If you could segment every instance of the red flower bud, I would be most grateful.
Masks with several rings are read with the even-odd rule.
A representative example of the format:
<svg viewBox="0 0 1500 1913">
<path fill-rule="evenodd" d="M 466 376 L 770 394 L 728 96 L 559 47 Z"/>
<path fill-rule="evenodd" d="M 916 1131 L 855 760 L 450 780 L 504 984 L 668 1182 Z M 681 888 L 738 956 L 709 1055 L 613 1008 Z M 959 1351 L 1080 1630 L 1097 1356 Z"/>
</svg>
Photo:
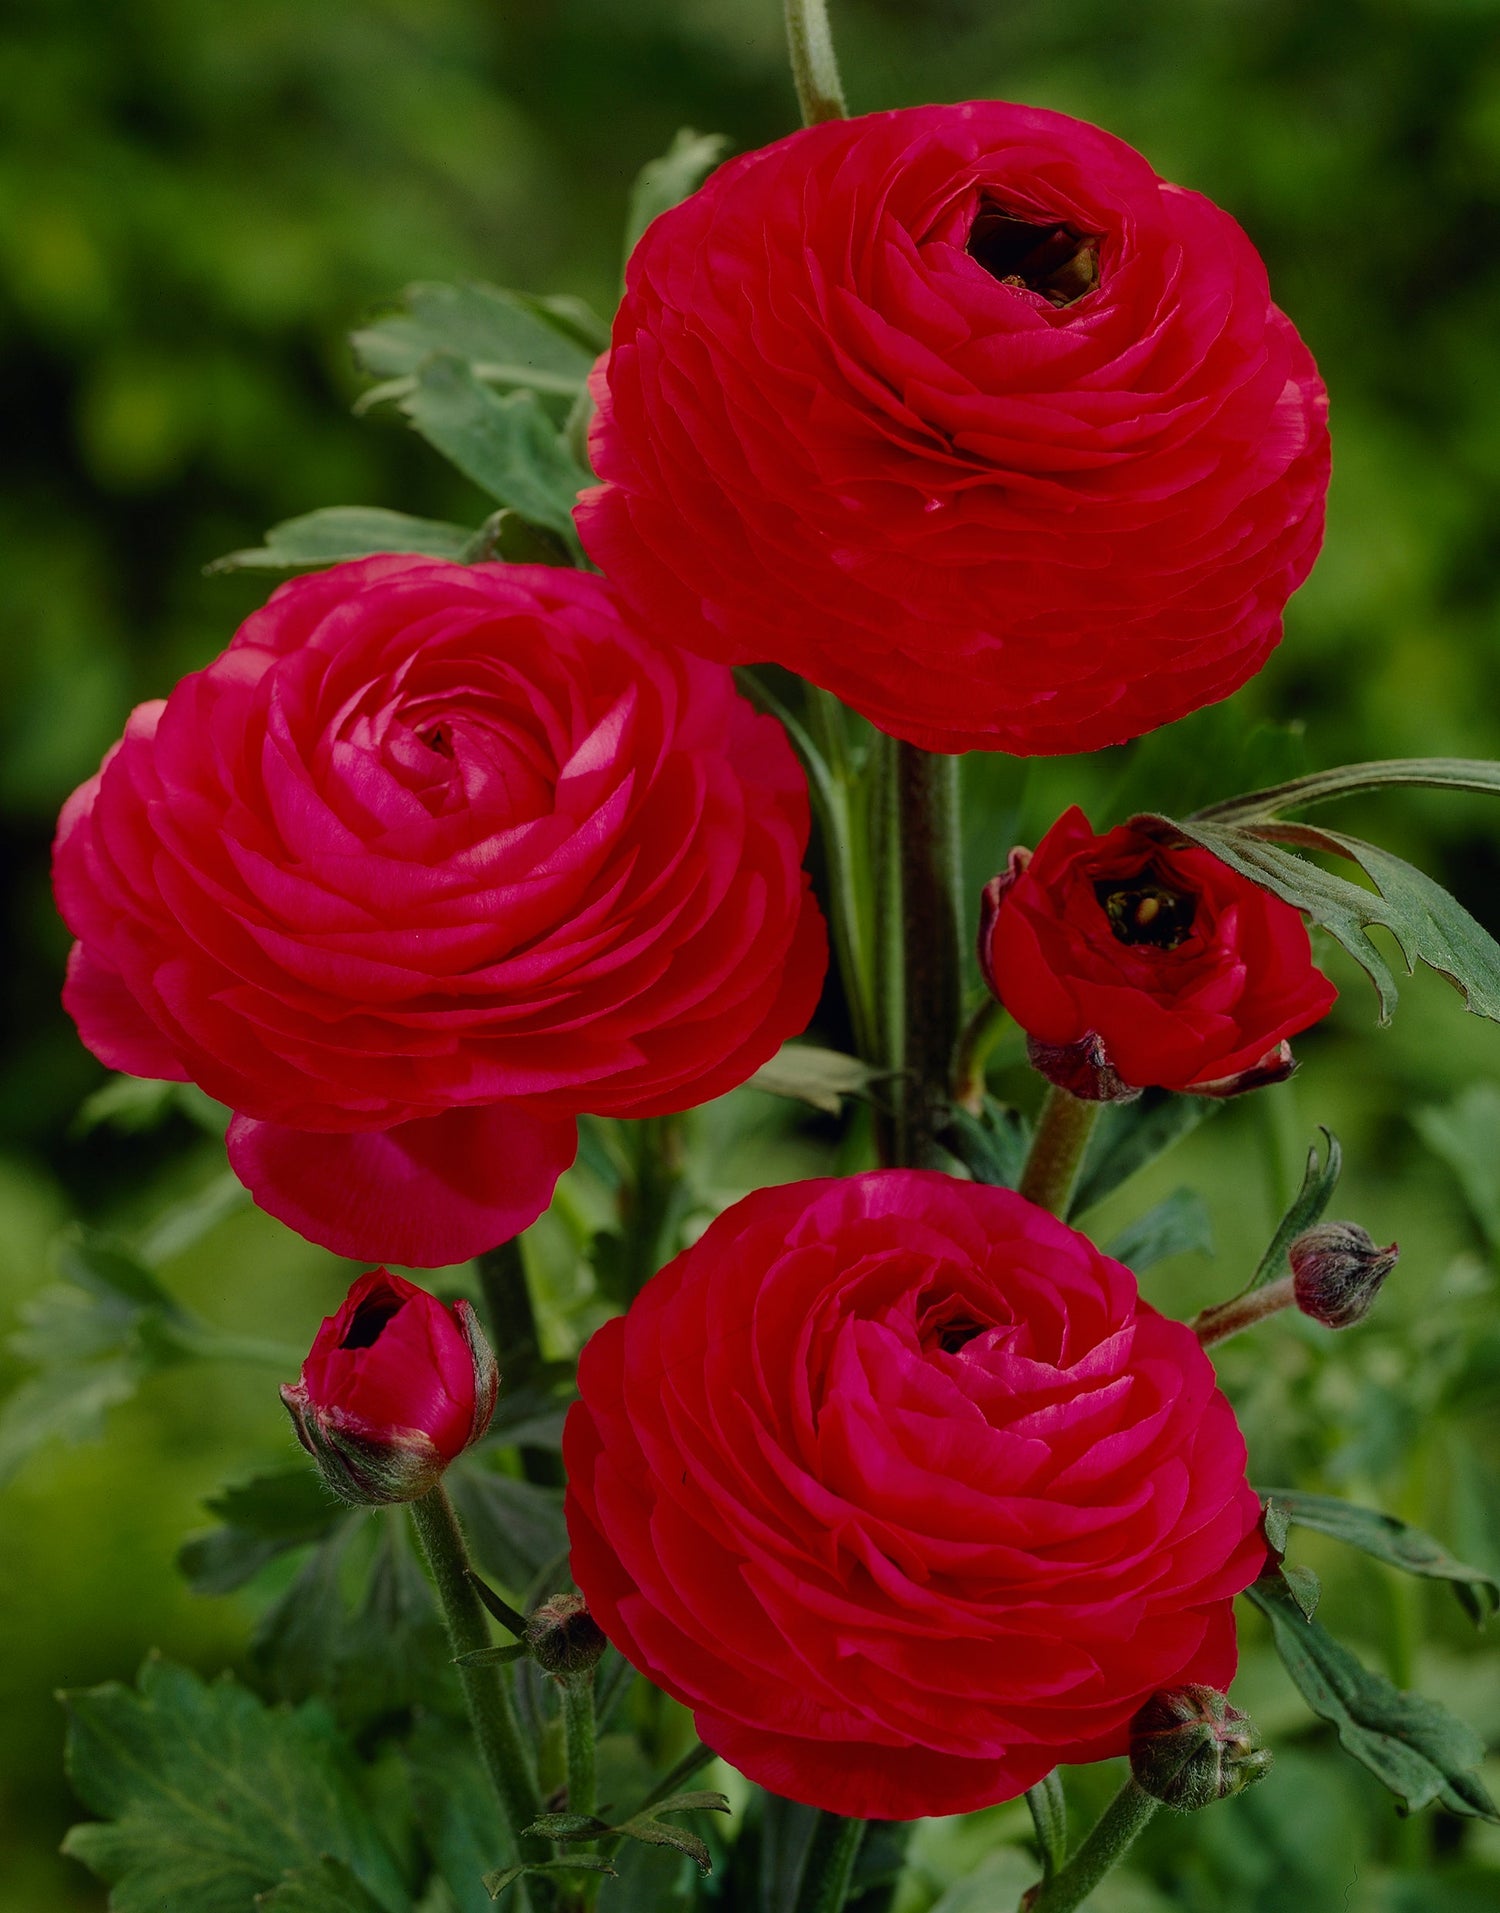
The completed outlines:
<svg viewBox="0 0 1500 1913">
<path fill-rule="evenodd" d="M 1194 1811 L 1235 1794 L 1264 1777 L 1273 1762 L 1270 1752 L 1260 1746 L 1254 1725 L 1215 1688 L 1194 1684 L 1157 1694 L 1138 1711 L 1131 1722 L 1129 1755 L 1134 1781 L 1153 1798 L 1180 1812 Z"/>
<path fill-rule="evenodd" d="M 1384 1281 L 1398 1260 L 1398 1244 L 1379 1249 L 1367 1231 L 1353 1222 L 1341 1221 L 1314 1226 L 1293 1241 L 1288 1250 L 1297 1307 L 1305 1314 L 1328 1327 L 1338 1329 L 1354 1325 L 1367 1315 Z"/>
<path fill-rule="evenodd" d="M 344 1500 L 364 1506 L 414 1500 L 429 1492 L 455 1457 L 485 1433 L 493 1413 L 500 1380 L 494 1356 L 469 1303 L 460 1299 L 449 1308 L 417 1285 L 380 1267 L 356 1280 L 339 1311 L 322 1322 L 297 1384 L 280 1389 L 301 1442 L 316 1461 L 327 1485 Z"/>
</svg>

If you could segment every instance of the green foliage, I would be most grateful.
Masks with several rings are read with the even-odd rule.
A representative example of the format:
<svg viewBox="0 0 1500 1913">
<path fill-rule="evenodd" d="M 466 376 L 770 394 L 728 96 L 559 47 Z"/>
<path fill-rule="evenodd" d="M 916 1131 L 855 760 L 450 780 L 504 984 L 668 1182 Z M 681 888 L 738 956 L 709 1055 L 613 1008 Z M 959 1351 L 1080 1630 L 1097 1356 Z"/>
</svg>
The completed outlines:
<svg viewBox="0 0 1500 1913">
<path fill-rule="evenodd" d="M 457 561 L 465 558 L 476 534 L 463 526 L 422 519 L 376 507 L 328 507 L 291 519 L 268 530 L 264 547 L 228 553 L 209 568 L 214 571 L 251 570 L 283 571 L 323 567 L 347 560 L 382 553 L 411 553 Z"/>
<path fill-rule="evenodd" d="M 1334 1536 L 1369 1555 L 1408 1573 L 1450 1583 L 1457 1599 L 1478 1626 L 1500 1609 L 1500 1580 L 1462 1562 L 1433 1537 L 1395 1517 L 1330 1496 L 1288 1489 L 1266 1491 L 1281 1512 L 1296 1524 Z"/>
<path fill-rule="evenodd" d="M 1270 1242 L 1243 1293 L 1249 1293 L 1273 1282 L 1289 1272 L 1288 1251 L 1297 1238 L 1321 1219 L 1327 1209 L 1342 1173 L 1342 1151 L 1337 1138 L 1325 1128 L 1326 1153 L 1321 1159 L 1316 1143 L 1309 1148 L 1302 1184 L 1278 1224 Z"/>
<path fill-rule="evenodd" d="M 400 310 L 353 334 L 352 345 L 362 369 L 383 382 L 364 396 L 362 407 L 411 394 L 425 361 L 437 353 L 462 358 L 476 379 L 501 391 L 519 388 L 573 399 L 582 391 L 594 358 L 606 338 L 603 325 L 575 301 L 553 305 L 480 284 L 452 285 L 425 283 L 407 288 Z"/>
<path fill-rule="evenodd" d="M 281 1884 L 267 1892 L 256 1896 L 255 1905 L 259 1913 L 382 1913 L 382 1905 L 343 1861 L 325 1857 L 310 1866 L 300 1867 L 289 1873 Z"/>
<path fill-rule="evenodd" d="M 1246 1594 L 1270 1621 L 1276 1646 L 1290 1675 L 1313 1711 L 1336 1727 L 1342 1745 L 1402 1801 L 1408 1813 L 1437 1801 L 1454 1813 L 1500 1822 L 1500 1815 L 1475 1771 L 1484 1755 L 1483 1743 L 1469 1726 L 1436 1701 L 1398 1690 L 1387 1678 L 1367 1668 L 1307 1613 L 1279 1573 L 1261 1578 Z"/>
<path fill-rule="evenodd" d="M 688 127 L 679 130 L 665 154 L 642 167 L 632 187 L 626 218 L 625 251 L 628 257 L 648 225 L 660 214 L 681 202 L 697 189 L 724 156 L 730 143 L 723 135 L 697 133 Z"/>
<path fill-rule="evenodd" d="M 1152 1089 L 1132 1101 L 1104 1106 L 1089 1138 L 1069 1212 L 1072 1219 L 1083 1216 L 1166 1151 L 1175 1146 L 1222 1107 L 1215 1100 Z"/>
<path fill-rule="evenodd" d="M 789 1042 L 767 1063 L 762 1065 L 748 1080 L 748 1085 L 766 1092 L 799 1100 L 836 1117 L 842 1112 L 844 1098 L 863 1095 L 883 1073 L 857 1058 L 840 1052 L 801 1042 Z"/>
<path fill-rule="evenodd" d="M 1209 1254 L 1213 1251 L 1212 1221 L 1203 1198 L 1194 1189 L 1178 1188 L 1106 1242 L 1106 1252 L 1138 1274 L 1169 1257 L 1194 1251 Z"/>
<path fill-rule="evenodd" d="M 325 1858 L 342 1863 L 383 1913 L 406 1913 L 412 1903 L 396 1861 L 362 1795 L 349 1755 L 322 1709 L 271 1710 L 228 1678 L 210 1685 L 165 1661 L 153 1660 L 142 1670 L 136 1692 L 115 1684 L 69 1695 L 68 1769 L 80 1797 L 101 1819 L 72 1829 L 66 1849 L 109 1883 L 117 1913 L 241 1913 L 257 1894 L 277 1888 L 288 1871 L 316 1868 Z"/>
</svg>

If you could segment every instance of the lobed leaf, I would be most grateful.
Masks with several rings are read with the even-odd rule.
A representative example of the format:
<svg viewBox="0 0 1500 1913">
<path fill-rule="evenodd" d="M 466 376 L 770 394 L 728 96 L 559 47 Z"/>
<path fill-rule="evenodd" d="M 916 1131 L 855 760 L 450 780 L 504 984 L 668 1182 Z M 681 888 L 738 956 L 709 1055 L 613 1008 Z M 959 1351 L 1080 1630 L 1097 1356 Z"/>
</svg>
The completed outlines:
<svg viewBox="0 0 1500 1913">
<path fill-rule="evenodd" d="M 1293 1241 L 1320 1220 L 1327 1208 L 1341 1175 L 1342 1153 L 1337 1137 L 1327 1128 L 1322 1128 L 1327 1154 L 1321 1161 L 1316 1143 L 1310 1147 L 1302 1184 L 1282 1218 L 1250 1281 L 1241 1293 L 1251 1293 L 1289 1273 L 1287 1253 Z"/>
<path fill-rule="evenodd" d="M 349 1754 L 321 1707 L 273 1711 L 227 1677 L 209 1687 L 187 1670 L 155 1658 L 143 1668 L 136 1691 L 115 1683 L 64 1697 L 69 1716 L 66 1763 L 75 1789 L 101 1820 L 73 1827 L 63 1848 L 110 1884 L 115 1913 L 161 1913 L 164 1908 L 192 1908 L 194 1913 L 242 1913 L 258 1896 L 286 1885 L 285 1875 L 339 1861 L 383 1913 L 408 1913 L 410 1902 L 398 1865 L 357 1788 Z"/>
<path fill-rule="evenodd" d="M 415 429 L 465 476 L 530 523 L 557 533 L 573 551 L 578 548 L 571 515 L 579 489 L 590 481 L 531 390 L 516 390 L 501 398 L 477 378 L 468 364 L 452 353 L 441 353 L 424 360 L 400 406 Z"/>
<path fill-rule="evenodd" d="M 331 507 L 313 511 L 273 526 L 265 535 L 264 546 L 230 552 L 204 568 L 210 573 L 244 570 L 284 571 L 320 568 L 351 559 L 384 554 L 411 554 L 462 561 L 476 535 L 472 527 L 419 518 L 379 507 Z"/>
<path fill-rule="evenodd" d="M 1500 1580 L 1459 1560 L 1432 1536 L 1390 1515 L 1330 1496 L 1280 1488 L 1266 1491 L 1279 1511 L 1293 1522 L 1341 1540 L 1376 1559 L 1414 1575 L 1447 1582 L 1477 1626 L 1500 1609 Z"/>
<path fill-rule="evenodd" d="M 870 1084 L 888 1074 L 853 1056 L 811 1044 L 790 1041 L 746 1080 L 750 1087 L 806 1103 L 835 1116 L 840 1113 L 844 1096 L 863 1096 Z"/>
<path fill-rule="evenodd" d="M 487 1873 L 483 1877 L 483 1884 L 491 1900 L 496 1900 L 512 1885 L 522 1877 L 536 1874 L 551 1875 L 590 1872 L 617 1877 L 615 1868 L 606 1861 L 593 1856 L 578 1854 L 565 1860 L 536 1862 L 514 1865 Z"/>
<path fill-rule="evenodd" d="M 1412 1812 L 1436 1801 L 1455 1814 L 1500 1822 L 1500 1815 L 1475 1770 L 1485 1755 L 1483 1743 L 1468 1725 L 1434 1700 L 1397 1689 L 1387 1678 L 1367 1668 L 1316 1621 L 1305 1617 L 1292 1591 L 1278 1574 L 1257 1580 L 1246 1595 L 1270 1620 L 1275 1645 L 1292 1678 L 1314 1712 L 1336 1728 L 1341 1744 L 1403 1802 L 1403 1811 Z"/>
<path fill-rule="evenodd" d="M 311 1465 L 302 1464 L 262 1474 L 222 1489 L 204 1503 L 208 1511 L 218 1516 L 222 1525 L 208 1533 L 191 1537 L 179 1549 L 177 1565 L 196 1593 L 223 1595 L 242 1586 L 278 1555 L 323 1537 L 334 1527 L 349 1519 L 349 1511 L 334 1500 Z"/>
<path fill-rule="evenodd" d="M 980 1116 L 954 1105 L 938 1139 L 968 1170 L 977 1182 L 1014 1189 L 1019 1185 L 1031 1144 L 1032 1128 L 1019 1111 L 1004 1105 L 985 1095 Z"/>
<path fill-rule="evenodd" d="M 288 1874 L 281 1884 L 255 1898 L 254 1905 L 258 1913 L 383 1913 L 382 1906 L 344 1862 L 326 1856 L 310 1866 L 299 1868 Z"/>
<path fill-rule="evenodd" d="M 1221 823 L 1240 823 L 1263 820 L 1361 792 L 1393 787 L 1449 788 L 1500 795 L 1500 762 L 1452 758 L 1408 758 L 1364 762 L 1297 777 L 1242 795 L 1207 804 L 1193 813 L 1194 820 Z"/>
<path fill-rule="evenodd" d="M 451 353 L 465 361 L 479 380 L 505 388 L 519 387 L 571 397 L 582 390 L 597 349 L 580 340 L 578 302 L 561 308 L 487 285 L 425 282 L 411 285 L 402 296 L 402 308 L 353 333 L 351 343 L 360 365 L 374 377 L 387 381 L 409 380 L 433 353 Z M 366 394 L 364 406 L 396 393 Z"/>
</svg>

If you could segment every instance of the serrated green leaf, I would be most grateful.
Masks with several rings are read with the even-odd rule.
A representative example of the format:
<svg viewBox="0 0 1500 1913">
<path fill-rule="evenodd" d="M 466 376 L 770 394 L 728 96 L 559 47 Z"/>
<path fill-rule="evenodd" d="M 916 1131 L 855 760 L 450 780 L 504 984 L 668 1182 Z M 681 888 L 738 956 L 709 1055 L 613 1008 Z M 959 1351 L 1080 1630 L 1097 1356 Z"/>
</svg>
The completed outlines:
<svg viewBox="0 0 1500 1913">
<path fill-rule="evenodd" d="M 328 507 L 282 522 L 266 532 L 264 546 L 230 552 L 205 567 L 211 573 L 245 570 L 285 571 L 320 568 L 356 558 L 388 554 L 409 554 L 460 561 L 476 535 L 472 527 L 419 518 L 379 507 Z"/>
<path fill-rule="evenodd" d="M 93 1294 L 128 1304 L 133 1309 L 158 1309 L 165 1313 L 179 1313 L 178 1304 L 142 1260 L 123 1245 L 79 1226 L 60 1237 L 56 1254 L 57 1268 L 64 1279 Z"/>
<path fill-rule="evenodd" d="M 1195 820 L 1242 823 L 1267 819 L 1361 792 L 1394 787 L 1445 788 L 1500 795 L 1500 762 L 1451 758 L 1408 758 L 1362 762 L 1293 778 L 1250 793 L 1209 804 L 1194 812 Z"/>
<path fill-rule="evenodd" d="M 691 1858 L 703 1874 L 711 1872 L 711 1857 L 708 1847 L 701 1837 L 684 1828 L 665 1824 L 649 1817 L 641 1817 L 626 1823 L 615 1831 L 622 1835 L 646 1845 L 665 1847 L 686 1855 Z"/>
<path fill-rule="evenodd" d="M 424 361 L 400 406 L 418 433 L 474 483 L 527 520 L 557 533 L 573 551 L 578 549 L 572 514 L 578 491 L 590 476 L 579 466 L 532 391 L 518 390 L 500 398 L 479 380 L 462 360 L 447 352 Z"/>
<path fill-rule="evenodd" d="M 700 134 L 690 128 L 679 129 L 665 155 L 647 163 L 637 175 L 631 191 L 626 221 L 625 254 L 629 255 L 652 220 L 693 194 L 726 153 L 730 143 L 726 136 Z"/>
<path fill-rule="evenodd" d="M 1500 1815 L 1475 1771 L 1484 1756 L 1484 1745 L 1469 1726 L 1436 1701 L 1398 1689 L 1382 1675 L 1368 1669 L 1318 1622 L 1304 1617 L 1291 1590 L 1279 1576 L 1264 1577 L 1245 1592 L 1269 1619 L 1278 1653 L 1313 1712 L 1336 1727 L 1341 1744 L 1413 1812 L 1437 1800 L 1455 1814 L 1500 1822 Z"/>
<path fill-rule="evenodd" d="M 1020 1112 L 985 1096 L 980 1116 L 956 1106 L 951 1109 L 939 1139 L 969 1171 L 975 1180 L 989 1185 L 1015 1189 L 1019 1184 L 1031 1143 L 1032 1128 Z"/>
<path fill-rule="evenodd" d="M 121 1355 L 107 1360 L 48 1368 L 22 1382 L 6 1400 L 0 1412 L 0 1484 L 6 1482 L 39 1448 L 56 1439 L 74 1445 L 99 1438 L 107 1411 L 132 1398 L 144 1377 L 145 1367 L 135 1355 Z"/>
<path fill-rule="evenodd" d="M 156 1659 L 147 1663 L 135 1692 L 116 1683 L 64 1696 L 69 1715 L 67 1765 L 75 1789 L 101 1820 L 73 1828 L 64 1849 L 112 1885 L 111 1907 L 121 1913 L 244 1913 L 256 1896 L 283 1885 L 287 1873 L 341 1860 L 386 1913 L 408 1913 L 410 1902 L 396 1862 L 358 1791 L 350 1758 L 321 1707 L 273 1712 L 230 1679 L 208 1686 L 186 1670 Z"/>
<path fill-rule="evenodd" d="M 1334 1537 L 1377 1559 L 1413 1575 L 1449 1582 L 1463 1607 L 1478 1625 L 1500 1609 L 1500 1580 L 1459 1560 L 1432 1536 L 1390 1515 L 1330 1496 L 1280 1488 L 1265 1491 L 1290 1521 Z"/>
<path fill-rule="evenodd" d="M 384 1509 L 375 1516 L 376 1542 L 362 1593 L 342 1629 L 336 1660 L 331 1671 L 336 1713 L 341 1723 L 356 1730 L 419 1706 L 459 1708 L 462 1701 L 452 1666 L 451 1648 L 428 1581 L 414 1555 L 405 1508 Z"/>
<path fill-rule="evenodd" d="M 1201 814 L 1199 807 L 1259 784 L 1290 780 L 1306 767 L 1305 743 L 1301 726 L 1249 722 L 1232 702 L 1214 705 L 1145 736 L 1132 746 L 1125 768 L 1097 812 L 1100 829 L 1141 811 Z"/>
<path fill-rule="evenodd" d="M 236 1590 L 282 1553 L 320 1538 L 349 1517 L 349 1509 L 334 1500 L 311 1465 L 300 1465 L 265 1473 L 226 1487 L 205 1502 L 206 1509 L 219 1517 L 222 1525 L 209 1533 L 188 1538 L 179 1551 L 177 1565 L 196 1593 L 221 1594 Z"/>
<path fill-rule="evenodd" d="M 1213 1248 L 1212 1222 L 1202 1196 L 1189 1188 L 1179 1188 L 1123 1229 L 1106 1246 L 1106 1252 L 1138 1274 L 1166 1258 L 1193 1251 L 1212 1254 Z"/>
<path fill-rule="evenodd" d="M 422 1838 L 460 1913 L 487 1913 L 492 1899 L 483 1882 L 496 1857 L 498 1825 L 493 1791 L 480 1763 L 468 1724 L 424 1713 L 402 1747 L 402 1760 L 409 1777 Z"/>
<path fill-rule="evenodd" d="M 560 1812 L 542 1814 L 522 1830 L 524 1835 L 533 1835 L 561 1842 L 586 1841 L 607 1837 L 616 1830 L 608 1823 L 591 1814 Z"/>
<path fill-rule="evenodd" d="M 360 1519 L 357 1513 L 348 1522 L 336 1527 L 317 1545 L 284 1593 L 262 1614 L 251 1637 L 248 1657 L 257 1677 L 257 1686 L 277 1700 L 296 1702 L 312 1696 L 327 1696 L 334 1681 L 346 1623 L 341 1583 L 343 1557 Z"/>
<path fill-rule="evenodd" d="M 403 308 L 352 334 L 351 344 L 362 367 L 374 377 L 388 381 L 410 378 L 433 353 L 452 353 L 466 362 L 477 378 L 501 388 L 520 387 L 570 397 L 582 389 L 598 348 L 589 348 L 580 338 L 580 316 L 576 305 L 559 307 L 486 285 L 425 282 L 411 286 L 403 293 Z"/>
<path fill-rule="evenodd" d="M 1106 1105 L 1099 1115 L 1087 1145 L 1070 1210 L 1071 1218 L 1083 1215 L 1223 1107 L 1217 1100 L 1159 1090 L 1149 1090 L 1131 1102 Z"/>
<path fill-rule="evenodd" d="M 1311 1621 L 1321 1600 L 1322 1590 L 1320 1580 L 1314 1570 L 1304 1564 L 1281 1562 L 1279 1570 L 1281 1579 L 1304 1619 Z"/>
<path fill-rule="evenodd" d="M 310 1866 L 299 1868 L 289 1874 L 280 1885 L 256 1897 L 254 1903 L 257 1913 L 382 1913 L 381 1904 L 342 1861 L 325 1857 Z"/>
<path fill-rule="evenodd" d="M 790 1041 L 747 1079 L 747 1086 L 806 1103 L 836 1117 L 841 1111 L 844 1096 L 862 1096 L 870 1084 L 888 1074 L 848 1054 L 810 1044 Z"/>
<path fill-rule="evenodd" d="M 728 1814 L 731 1810 L 727 1796 L 719 1790 L 692 1790 L 672 1793 L 653 1803 L 649 1810 L 652 1815 L 678 1811 L 710 1811 Z"/>
</svg>

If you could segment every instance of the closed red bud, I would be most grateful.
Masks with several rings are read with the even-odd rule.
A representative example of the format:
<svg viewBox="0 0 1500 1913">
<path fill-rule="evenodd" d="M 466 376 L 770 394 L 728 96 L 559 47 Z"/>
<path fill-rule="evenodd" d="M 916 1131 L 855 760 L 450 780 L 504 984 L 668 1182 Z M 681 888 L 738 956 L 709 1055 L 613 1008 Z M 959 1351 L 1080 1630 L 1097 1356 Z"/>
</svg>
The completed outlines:
<svg viewBox="0 0 1500 1913">
<path fill-rule="evenodd" d="M 1304 1314 L 1331 1328 L 1340 1329 L 1355 1325 L 1367 1315 L 1383 1283 L 1399 1259 L 1397 1243 L 1381 1249 L 1364 1228 L 1352 1222 L 1338 1221 L 1313 1227 L 1294 1240 L 1288 1251 L 1297 1306 Z"/>
<path fill-rule="evenodd" d="M 1204 1685 L 1193 1684 L 1154 1695 L 1137 1713 L 1131 1722 L 1129 1751 L 1132 1774 L 1138 1786 L 1156 1800 L 1177 1811 L 1191 1812 L 1237 1793 L 1266 1775 L 1273 1761 L 1270 1752 L 1260 1746 L 1254 1725 L 1217 1690 Z"/>
<path fill-rule="evenodd" d="M 449 1307 L 419 1286 L 380 1268 L 356 1280 L 339 1311 L 322 1322 L 297 1384 L 280 1389 L 301 1443 L 315 1459 L 327 1485 L 344 1500 L 363 1506 L 417 1500 L 434 1486 L 452 1460 L 487 1431 L 500 1385 L 495 1359 L 470 1305 L 461 1299 Z"/>
</svg>

